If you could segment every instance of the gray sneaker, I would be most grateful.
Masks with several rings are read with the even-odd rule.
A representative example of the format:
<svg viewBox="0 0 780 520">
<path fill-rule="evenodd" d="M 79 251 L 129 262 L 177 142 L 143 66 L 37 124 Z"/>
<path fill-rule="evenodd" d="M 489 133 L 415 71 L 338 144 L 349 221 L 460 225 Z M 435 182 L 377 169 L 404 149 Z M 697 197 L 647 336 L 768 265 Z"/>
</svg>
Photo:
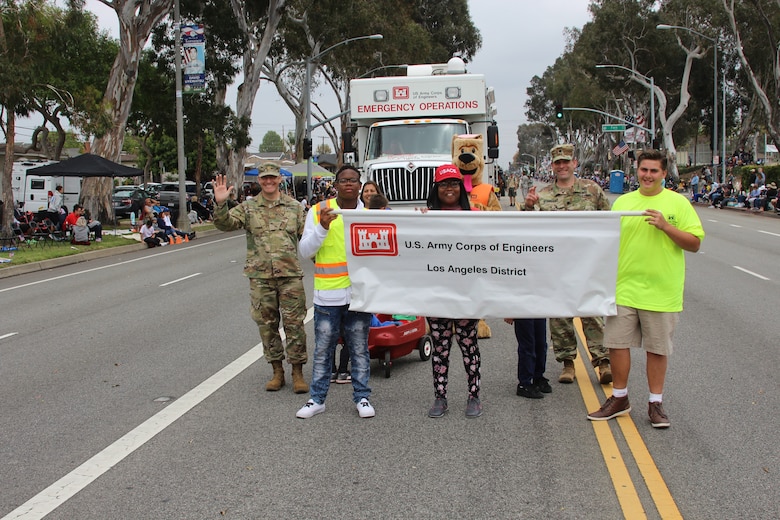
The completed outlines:
<svg viewBox="0 0 780 520">
<path fill-rule="evenodd" d="M 428 416 L 432 418 L 438 418 L 443 416 L 446 412 L 448 408 L 447 399 L 445 398 L 436 398 L 433 404 L 428 412 Z"/>
<path fill-rule="evenodd" d="M 479 398 L 473 397 L 469 397 L 467 403 L 465 414 L 467 418 L 474 418 L 478 417 L 482 415 L 482 406 Z"/>
</svg>

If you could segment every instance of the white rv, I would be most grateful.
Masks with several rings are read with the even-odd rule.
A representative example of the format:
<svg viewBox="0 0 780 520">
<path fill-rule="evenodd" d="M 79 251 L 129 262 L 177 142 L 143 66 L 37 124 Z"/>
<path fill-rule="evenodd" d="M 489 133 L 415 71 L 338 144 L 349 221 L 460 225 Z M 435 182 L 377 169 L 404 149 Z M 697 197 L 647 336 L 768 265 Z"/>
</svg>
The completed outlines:
<svg viewBox="0 0 780 520">
<path fill-rule="evenodd" d="M 63 185 L 63 204 L 71 211 L 74 204 L 78 203 L 82 179 L 78 177 L 60 176 L 41 176 L 28 173 L 28 170 L 53 163 L 53 161 L 18 161 L 13 163 L 12 176 L 12 185 L 13 197 L 16 204 L 24 202 L 24 211 L 29 211 L 35 213 L 42 210 L 46 210 L 48 206 L 48 193 L 54 191 L 58 185 Z"/>
<path fill-rule="evenodd" d="M 360 168 L 363 181 L 374 180 L 391 202 L 417 203 L 426 200 L 437 166 L 452 162 L 452 136 L 462 134 L 482 134 L 485 143 L 486 167 L 483 182 L 494 184 L 497 164 L 492 159 L 498 158 L 498 131 L 494 119 L 496 113 L 493 89 L 486 86 L 484 75 L 466 73 L 464 62 L 459 58 L 453 58 L 446 64 L 411 65 L 407 67 L 407 75 L 350 80 L 350 114 L 357 137 L 357 150 L 352 150 L 351 139 L 345 139 L 345 163 L 352 162 Z"/>
</svg>

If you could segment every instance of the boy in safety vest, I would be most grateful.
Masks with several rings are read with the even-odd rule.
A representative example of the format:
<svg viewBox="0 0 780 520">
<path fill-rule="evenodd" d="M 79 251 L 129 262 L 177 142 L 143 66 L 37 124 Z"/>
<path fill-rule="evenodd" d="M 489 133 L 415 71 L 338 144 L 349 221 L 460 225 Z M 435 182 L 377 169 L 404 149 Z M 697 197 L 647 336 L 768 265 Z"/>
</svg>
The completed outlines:
<svg viewBox="0 0 780 520">
<path fill-rule="evenodd" d="M 341 336 L 349 349 L 351 361 L 351 380 L 353 387 L 353 399 L 361 418 L 374 417 L 375 411 L 369 401 L 371 390 L 368 384 L 370 373 L 370 358 L 368 350 L 368 337 L 372 314 L 349 310 L 351 299 L 351 283 L 347 269 L 343 218 L 335 213 L 335 209 L 363 209 L 364 205 L 360 199 L 360 175 L 353 165 L 344 165 L 337 171 L 334 182 L 337 194 L 336 199 L 328 199 L 313 206 L 309 212 L 299 246 L 301 256 L 309 258 L 315 256 L 314 287 L 313 301 L 314 305 L 315 346 L 313 357 L 313 371 L 309 400 L 295 415 L 299 418 L 309 418 L 324 411 L 336 346 Z"/>
</svg>

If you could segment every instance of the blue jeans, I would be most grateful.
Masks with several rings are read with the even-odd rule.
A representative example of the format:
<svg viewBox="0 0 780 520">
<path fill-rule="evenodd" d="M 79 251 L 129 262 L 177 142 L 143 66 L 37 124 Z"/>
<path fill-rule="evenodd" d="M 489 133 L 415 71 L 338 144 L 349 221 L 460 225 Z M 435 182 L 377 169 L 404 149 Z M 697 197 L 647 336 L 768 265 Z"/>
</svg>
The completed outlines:
<svg viewBox="0 0 780 520">
<path fill-rule="evenodd" d="M 313 372 L 310 393 L 311 399 L 319 404 L 323 404 L 327 396 L 335 353 L 335 349 L 342 333 L 345 347 L 349 349 L 351 364 L 351 373 L 353 389 L 353 400 L 356 404 L 363 398 L 368 398 L 372 392 L 368 384 L 370 373 L 370 358 L 368 350 L 368 337 L 372 314 L 368 313 L 349 311 L 349 305 L 337 306 L 322 306 L 314 304 L 315 347 L 313 355 Z"/>
</svg>

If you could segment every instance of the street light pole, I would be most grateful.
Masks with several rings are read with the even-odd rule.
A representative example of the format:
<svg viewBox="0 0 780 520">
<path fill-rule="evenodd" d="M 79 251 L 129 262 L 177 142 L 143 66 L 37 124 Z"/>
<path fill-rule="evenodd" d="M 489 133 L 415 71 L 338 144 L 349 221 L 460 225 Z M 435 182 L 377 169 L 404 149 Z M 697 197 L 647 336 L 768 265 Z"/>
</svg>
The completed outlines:
<svg viewBox="0 0 780 520">
<path fill-rule="evenodd" d="M 177 124 L 177 145 L 178 159 L 177 166 L 179 178 L 179 206 L 177 220 L 177 227 L 188 232 L 192 230 L 186 210 L 186 160 L 184 146 L 183 103 L 181 43 L 180 5 L 179 0 L 175 0 L 174 4 L 175 50 L 175 97 Z"/>
<path fill-rule="evenodd" d="M 663 24 L 658 24 L 655 29 L 664 30 L 673 30 L 677 29 L 686 31 L 712 42 L 714 53 L 713 97 L 713 125 L 712 136 L 713 142 L 712 151 L 712 161 L 714 166 L 715 157 L 718 153 L 718 147 L 717 143 L 718 139 L 718 90 L 717 86 L 718 80 L 718 43 L 717 39 L 706 35 L 688 27 L 682 26 Z M 725 182 L 726 171 L 725 162 L 725 156 L 720 157 L 720 165 L 722 165 L 722 182 Z M 724 112 L 722 115 L 725 122 L 725 93 L 724 96 Z M 725 125 L 724 123 L 723 140 L 725 141 Z M 725 150 L 725 142 L 722 149 Z M 725 79 L 724 81 L 724 90 L 725 88 Z M 714 173 L 717 173 L 717 167 Z"/>
<path fill-rule="evenodd" d="M 625 70 L 635 75 L 643 78 L 650 83 L 650 110 L 651 114 L 650 127 L 650 146 L 652 147 L 655 140 L 655 91 L 654 78 L 646 76 L 631 68 L 613 64 L 600 64 L 595 66 L 598 68 L 616 68 Z"/>
<path fill-rule="evenodd" d="M 537 170 L 537 161 L 536 156 L 530 154 L 522 153 L 521 152 L 520 156 L 525 156 L 530 157 L 533 159 L 534 163 L 534 172 L 538 171 Z"/>
<path fill-rule="evenodd" d="M 311 141 L 312 130 L 311 117 L 311 93 L 312 67 L 317 60 L 332 50 L 338 47 L 358 40 L 371 39 L 376 40 L 383 39 L 383 34 L 374 34 L 370 35 L 350 38 L 337 43 L 331 46 L 311 57 L 307 57 L 305 61 L 305 113 L 306 125 L 305 140 Z M 313 195 L 312 178 L 312 165 L 311 156 L 307 160 L 307 197 L 310 201 Z"/>
</svg>

